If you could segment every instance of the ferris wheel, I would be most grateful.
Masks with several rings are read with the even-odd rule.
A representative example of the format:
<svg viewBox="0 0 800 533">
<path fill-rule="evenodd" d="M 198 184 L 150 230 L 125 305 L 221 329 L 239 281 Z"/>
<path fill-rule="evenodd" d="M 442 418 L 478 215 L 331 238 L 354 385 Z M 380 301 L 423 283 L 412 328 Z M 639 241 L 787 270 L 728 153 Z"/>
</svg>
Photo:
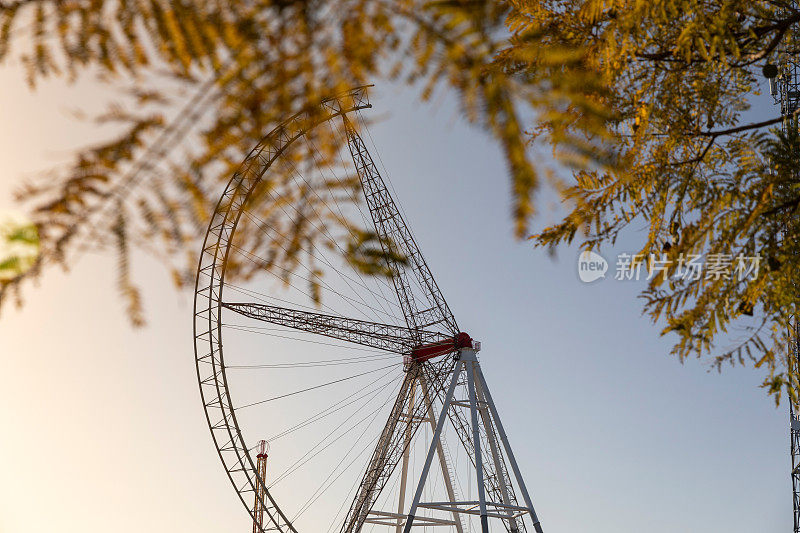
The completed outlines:
<svg viewBox="0 0 800 533">
<path fill-rule="evenodd" d="M 301 111 L 276 127 L 252 150 L 230 180 L 210 220 L 199 263 L 194 306 L 195 359 L 202 400 L 212 437 L 229 479 L 250 516 L 254 533 L 311 531 L 333 533 L 393 530 L 397 533 L 431 527 L 463 533 L 507 530 L 512 533 L 543 532 L 478 360 L 480 344 L 460 329 L 383 178 L 361 134 L 371 139 L 360 111 L 370 107 L 366 87 L 358 87 Z"/>
</svg>

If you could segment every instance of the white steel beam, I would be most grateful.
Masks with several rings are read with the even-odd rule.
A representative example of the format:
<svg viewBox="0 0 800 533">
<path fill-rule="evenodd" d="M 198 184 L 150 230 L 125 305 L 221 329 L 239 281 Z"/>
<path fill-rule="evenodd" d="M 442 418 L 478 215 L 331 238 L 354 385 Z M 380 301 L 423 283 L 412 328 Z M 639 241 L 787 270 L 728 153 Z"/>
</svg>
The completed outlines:
<svg viewBox="0 0 800 533">
<path fill-rule="evenodd" d="M 533 522 L 534 527 L 537 533 L 543 533 L 542 527 L 533 507 L 531 499 L 526 487 L 504 429 L 485 379 L 479 365 L 476 364 L 477 376 L 480 383 L 496 426 L 507 456 L 511 465 L 515 478 L 520 489 Z"/>
<path fill-rule="evenodd" d="M 475 464 L 479 502 L 481 529 L 482 533 L 489 533 L 485 493 L 485 485 L 479 428 L 478 423 L 478 410 L 476 401 L 475 380 L 475 367 L 477 364 L 477 359 L 473 350 L 461 350 L 461 357 L 465 362 L 467 373 L 469 401 L 470 405 Z"/>
</svg>

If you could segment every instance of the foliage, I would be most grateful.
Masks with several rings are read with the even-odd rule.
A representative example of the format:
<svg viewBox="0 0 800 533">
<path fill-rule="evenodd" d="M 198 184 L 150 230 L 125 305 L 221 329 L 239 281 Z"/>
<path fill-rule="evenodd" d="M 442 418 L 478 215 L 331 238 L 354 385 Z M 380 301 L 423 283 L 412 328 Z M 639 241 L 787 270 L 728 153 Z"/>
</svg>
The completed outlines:
<svg viewBox="0 0 800 533">
<path fill-rule="evenodd" d="M 672 1 L 518 1 L 508 21 L 513 34 L 510 45 L 500 53 L 496 63 L 542 93 L 556 92 L 562 103 L 548 110 L 533 135 L 547 140 L 557 152 L 567 147 L 575 165 L 571 180 L 555 180 L 568 210 L 562 220 L 531 237 L 536 245 L 553 248 L 578 238 L 587 250 L 613 244 L 626 229 L 644 222 L 649 230 L 638 254 L 672 260 L 668 272 L 653 276 L 642 296 L 647 315 L 677 337 L 673 352 L 680 358 L 713 354 L 713 365 L 750 361 L 769 370 L 764 385 L 777 401 L 782 390 L 798 377 L 787 368 L 790 317 L 796 312 L 799 233 L 797 163 L 800 146 L 795 119 L 787 120 L 782 133 L 778 108 L 773 118 L 752 121 L 748 101 L 756 94 L 762 66 L 795 54 L 800 10 L 794 1 L 726 1 L 722 2 Z M 756 279 L 685 279 L 674 276 L 682 258 L 692 254 L 729 257 L 761 255 L 764 259 Z"/>
<path fill-rule="evenodd" d="M 457 94 L 465 116 L 495 137 L 504 151 L 512 184 L 515 233 L 525 237 L 539 180 L 530 160 L 537 147 L 550 147 L 558 164 L 541 169 L 561 194 L 567 210 L 564 219 L 532 236 L 534 244 L 552 249 L 578 238 L 588 250 L 611 244 L 633 224 L 645 223 L 649 230 L 639 253 L 666 255 L 674 267 L 652 279 L 642 295 L 646 313 L 677 339 L 673 352 L 680 358 L 712 355 L 713 365 L 750 361 L 769 370 L 764 385 L 775 397 L 797 377 L 785 358 L 797 294 L 793 280 L 798 272 L 796 163 L 800 145 L 795 121 L 751 116 L 748 101 L 757 91 L 761 66 L 796 56 L 800 11 L 794 1 L 598 0 L 433 0 L 269 0 L 218 2 L 141 0 L 23 1 L 0 3 L 0 59 L 18 55 L 26 64 L 30 84 L 58 75 L 69 80 L 93 73 L 121 92 L 123 101 L 97 120 L 121 124 L 119 137 L 77 153 L 74 163 L 21 190 L 20 198 L 32 208 L 44 251 L 37 268 L 3 284 L 3 292 L 14 290 L 49 263 L 69 264 L 69 253 L 83 246 L 116 247 L 120 261 L 120 283 L 133 319 L 142 319 L 138 293 L 127 273 L 129 245 L 145 247 L 171 263 L 177 285 L 186 284 L 195 265 L 194 251 L 216 196 L 249 149 L 280 119 L 329 94 L 381 78 L 399 78 L 420 88 L 424 100 L 438 87 Z M 356 269 L 382 276 L 374 234 L 344 218 L 319 219 L 312 194 L 288 178 L 287 166 L 265 185 L 273 195 L 257 218 L 281 226 L 278 241 L 264 242 L 255 219 L 243 231 L 243 248 L 262 251 L 262 261 L 233 266 L 243 279 L 264 268 L 289 274 L 302 261 L 300 244 L 324 241 L 333 229 L 350 244 L 340 250 Z M 679 258 L 694 254 L 741 254 L 766 258 L 755 280 L 674 278 Z M 320 130 L 312 141 L 329 158 L 340 141 Z M 292 164 L 317 164 L 302 146 L 286 158 Z M 331 195 L 352 197 L 356 181 Z"/>
<path fill-rule="evenodd" d="M 0 280 L 13 278 L 29 269 L 36 260 L 38 254 L 39 240 L 36 227 L 22 215 L 9 212 L 0 212 Z"/>
<path fill-rule="evenodd" d="M 457 91 L 466 116 L 495 135 L 506 153 L 515 190 L 515 216 L 519 234 L 523 234 L 537 179 L 526 154 L 513 79 L 489 68 L 504 34 L 503 21 L 508 6 L 484 1 L 435 2 L 355 0 L 164 1 L 160 0 L 24 0 L 0 3 L 0 59 L 20 57 L 32 87 L 44 78 L 61 77 L 70 81 L 93 74 L 119 93 L 119 100 L 97 122 L 117 125 L 118 136 L 79 152 L 70 166 L 58 169 L 19 190 L 19 200 L 32 211 L 41 239 L 42 255 L 34 270 L 0 284 L 1 299 L 51 264 L 67 265 L 84 248 L 111 248 L 117 250 L 120 289 L 134 324 L 144 323 L 141 299 L 129 272 L 130 247 L 142 247 L 162 258 L 171 268 L 178 287 L 191 283 L 201 236 L 220 191 L 249 150 L 279 121 L 324 97 L 384 77 L 397 77 L 419 87 L 424 100 L 439 86 Z M 258 223 L 249 221 L 239 230 L 243 247 L 267 260 L 231 265 L 231 272 L 245 279 L 263 267 L 287 276 L 302 260 L 303 242 L 312 247 L 337 227 L 342 238 L 352 235 L 353 242 L 342 250 L 354 267 L 372 274 L 386 274 L 379 266 L 375 239 L 349 220 L 321 220 L 313 205 L 317 199 L 290 177 L 291 168 L 275 169 L 266 188 L 273 196 L 256 216 L 279 227 L 280 242 L 265 242 Z M 330 157 L 342 140 L 320 128 L 311 142 Z M 306 144 L 285 157 L 296 164 L 312 160 Z"/>
</svg>

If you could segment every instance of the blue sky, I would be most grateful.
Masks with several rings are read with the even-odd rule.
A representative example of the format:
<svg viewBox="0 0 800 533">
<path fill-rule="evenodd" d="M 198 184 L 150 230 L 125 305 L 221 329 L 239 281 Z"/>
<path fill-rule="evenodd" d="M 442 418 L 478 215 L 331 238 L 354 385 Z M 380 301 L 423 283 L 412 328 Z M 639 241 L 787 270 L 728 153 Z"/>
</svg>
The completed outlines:
<svg viewBox="0 0 800 533">
<path fill-rule="evenodd" d="M 562 248 L 555 259 L 512 236 L 510 185 L 498 147 L 483 133 L 463 122 L 451 100 L 441 96 L 431 104 L 418 104 L 413 89 L 382 84 L 373 90 L 374 115 L 383 119 L 370 129 L 413 231 L 461 327 L 483 342 L 481 362 L 546 531 L 636 532 L 699 531 L 786 531 L 791 525 L 788 419 L 785 403 L 778 408 L 758 386 L 763 377 L 758 371 L 733 367 L 718 375 L 702 361 L 679 362 L 668 355 L 670 344 L 641 313 L 637 295 L 644 282 L 616 282 L 611 277 L 588 285 L 580 282 L 576 272 L 577 248 Z M 137 257 L 136 270 L 143 284 L 150 325 L 139 332 L 129 329 L 115 287 L 113 257 L 85 255 L 70 273 L 49 272 L 38 287 L 28 289 L 23 309 L 5 308 L 0 321 L 0 362 L 5 379 L 0 406 L 6 432 L 0 442 L 0 530 L 5 533 L 101 531 L 113 523 L 116 531 L 234 531 L 249 528 L 247 517 L 230 488 L 210 442 L 195 383 L 191 330 L 191 295 L 174 293 L 167 274 L 151 258 Z M 12 207 L 10 192 L 24 174 L 51 165 L 96 132 L 66 116 L 66 108 L 92 105 L 100 89 L 88 82 L 66 90 L 53 83 L 30 95 L 17 69 L 0 70 L 0 145 L 0 207 Z M 605 255 L 635 249 L 645 234 L 631 233 Z M 555 216 L 543 201 L 533 227 L 540 227 Z M 768 103 L 758 110 L 777 113 Z"/>
</svg>

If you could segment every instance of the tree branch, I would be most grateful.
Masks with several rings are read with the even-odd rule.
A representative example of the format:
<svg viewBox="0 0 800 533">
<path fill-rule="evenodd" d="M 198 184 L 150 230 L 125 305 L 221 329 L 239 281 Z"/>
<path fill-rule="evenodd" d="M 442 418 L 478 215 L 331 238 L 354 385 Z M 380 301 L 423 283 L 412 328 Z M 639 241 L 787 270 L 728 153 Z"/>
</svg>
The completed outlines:
<svg viewBox="0 0 800 533">
<path fill-rule="evenodd" d="M 692 136 L 700 136 L 716 138 L 717 137 L 765 127 L 771 125 L 781 122 L 785 118 L 781 116 L 761 122 L 744 125 L 722 130 L 697 132 L 686 134 Z M 791 116 L 796 116 L 799 111 L 795 111 Z"/>
<path fill-rule="evenodd" d="M 742 31 L 734 33 L 734 38 L 738 43 L 744 47 L 754 42 L 758 42 L 762 37 L 776 31 L 776 34 L 765 48 L 758 52 L 746 55 L 746 63 L 749 64 L 771 53 L 779 44 L 785 34 L 792 25 L 800 22 L 800 12 L 795 12 L 792 15 L 777 21 L 774 24 L 759 26 Z M 659 50 L 654 52 L 636 52 L 635 56 L 639 58 L 654 61 L 662 61 L 687 62 L 674 54 L 676 53 L 672 50 Z M 694 57 L 687 63 L 704 62 L 709 60 Z M 755 35 L 755 39 L 751 36 L 751 32 Z M 744 39 L 739 43 L 738 38 Z"/>
</svg>

